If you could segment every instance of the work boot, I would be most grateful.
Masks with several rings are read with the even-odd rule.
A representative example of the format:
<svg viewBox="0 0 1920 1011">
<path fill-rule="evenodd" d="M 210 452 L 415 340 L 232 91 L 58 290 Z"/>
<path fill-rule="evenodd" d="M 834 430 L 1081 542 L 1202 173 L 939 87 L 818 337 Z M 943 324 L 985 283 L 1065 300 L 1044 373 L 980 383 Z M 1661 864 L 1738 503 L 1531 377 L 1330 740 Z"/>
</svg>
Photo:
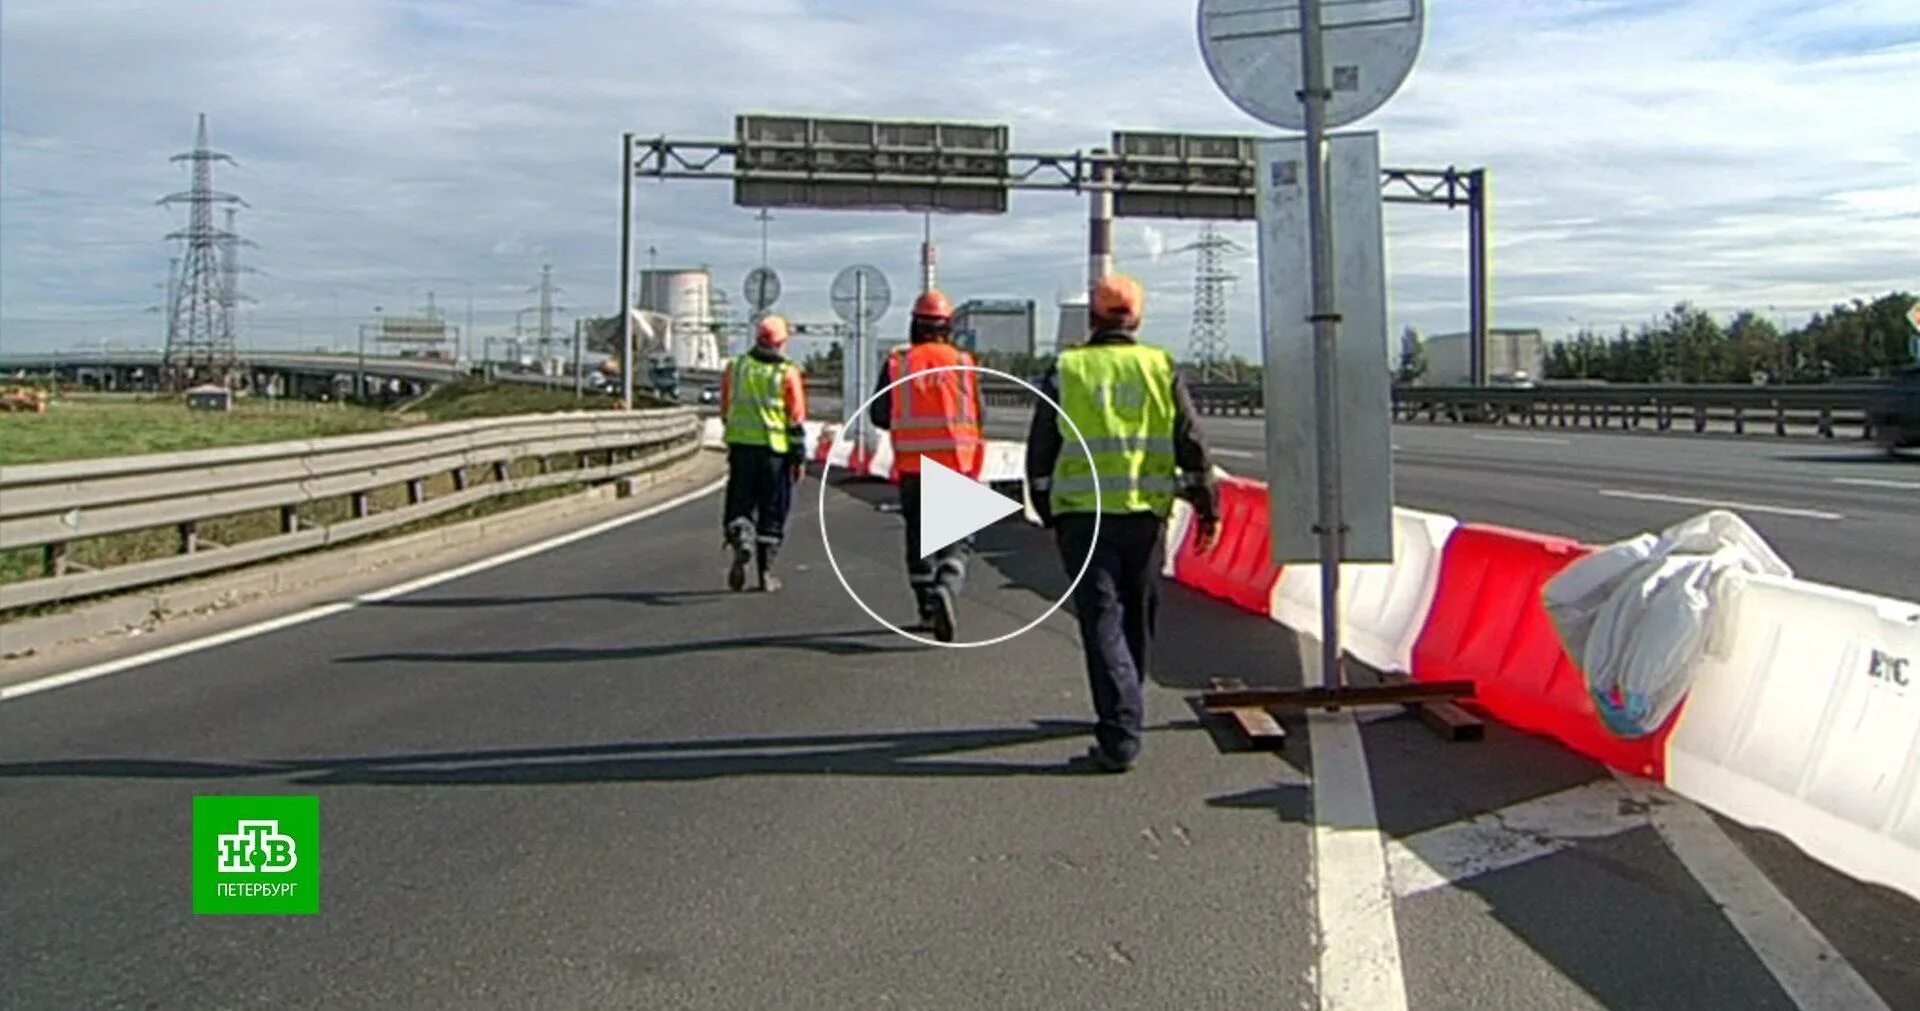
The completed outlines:
<svg viewBox="0 0 1920 1011">
<path fill-rule="evenodd" d="M 763 543 L 758 546 L 758 585 L 761 592 L 771 593 L 779 591 L 784 583 L 771 573 L 773 562 L 777 554 L 777 546 Z"/>
<path fill-rule="evenodd" d="M 932 590 L 929 601 L 931 609 L 930 621 L 935 639 L 946 644 L 953 642 L 955 637 L 955 627 L 957 619 L 956 604 L 950 590 L 943 586 L 937 586 Z"/>
<path fill-rule="evenodd" d="M 728 542 L 733 553 L 728 575 L 728 586 L 731 591 L 738 592 L 744 590 L 746 583 L 748 566 L 753 563 L 753 552 L 748 542 L 738 529 L 729 532 Z"/>
</svg>

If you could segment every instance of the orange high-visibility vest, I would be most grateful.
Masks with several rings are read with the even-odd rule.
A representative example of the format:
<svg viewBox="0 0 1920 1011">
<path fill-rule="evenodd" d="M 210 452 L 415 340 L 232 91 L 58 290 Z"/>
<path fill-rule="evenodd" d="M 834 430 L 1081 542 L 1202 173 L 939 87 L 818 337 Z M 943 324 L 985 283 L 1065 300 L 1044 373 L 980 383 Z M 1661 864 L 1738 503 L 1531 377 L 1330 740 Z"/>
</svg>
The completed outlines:
<svg viewBox="0 0 1920 1011">
<path fill-rule="evenodd" d="M 978 373 L 960 370 L 918 375 L 945 366 L 974 366 L 973 356 L 946 343 L 931 341 L 894 351 L 890 357 L 892 379 L 915 376 L 892 389 L 890 429 L 897 473 L 920 474 L 922 457 L 930 457 L 964 475 L 977 478 L 984 466 L 984 448 L 979 420 Z"/>
</svg>

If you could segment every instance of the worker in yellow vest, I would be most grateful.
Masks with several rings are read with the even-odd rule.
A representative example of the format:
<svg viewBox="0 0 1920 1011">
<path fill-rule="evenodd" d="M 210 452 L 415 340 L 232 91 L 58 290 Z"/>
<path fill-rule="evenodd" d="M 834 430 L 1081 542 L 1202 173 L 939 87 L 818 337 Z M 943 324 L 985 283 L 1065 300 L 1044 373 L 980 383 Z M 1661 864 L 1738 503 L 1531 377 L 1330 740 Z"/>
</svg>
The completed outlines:
<svg viewBox="0 0 1920 1011">
<path fill-rule="evenodd" d="M 774 560 L 783 542 L 792 500 L 792 490 L 804 469 L 806 405 L 802 369 L 783 355 L 790 331 L 786 319 L 769 314 L 757 323 L 755 346 L 730 362 L 721 380 L 720 407 L 729 464 L 723 519 L 725 543 L 732 553 L 727 585 L 736 592 L 746 588 L 749 565 L 757 565 L 757 584 L 760 591 L 775 592 L 782 584 L 772 573 Z"/>
<path fill-rule="evenodd" d="M 977 372 L 959 370 L 936 372 L 940 368 L 975 365 L 972 355 L 951 345 L 953 306 L 944 294 L 934 289 L 921 295 L 912 308 L 908 346 L 890 353 L 879 379 L 879 392 L 869 407 L 868 418 L 877 428 L 889 430 L 899 482 L 900 511 L 904 520 L 908 577 L 923 628 L 930 628 L 939 642 L 955 641 L 959 595 L 963 587 L 973 539 L 964 538 L 923 557 L 919 537 L 922 464 L 929 459 L 976 480 L 984 467 L 981 406 Z M 890 390 L 886 389 L 905 375 L 916 377 Z"/>
<path fill-rule="evenodd" d="M 1028 437 L 1025 470 L 1037 514 L 1053 531 L 1069 576 L 1092 554 L 1073 596 L 1096 717 L 1095 744 L 1072 764 L 1111 773 L 1129 770 L 1141 750 L 1145 711 L 1143 690 L 1154 631 L 1165 522 L 1177 497 L 1190 500 L 1205 545 L 1218 537 L 1218 498 L 1209 455 L 1188 390 L 1167 351 L 1138 342 L 1145 293 L 1134 279 L 1116 275 L 1101 279 L 1090 296 L 1087 343 L 1063 350 L 1039 387 L 1056 400 L 1086 441 L 1091 461 L 1066 422 L 1044 404 L 1037 406 Z"/>
</svg>

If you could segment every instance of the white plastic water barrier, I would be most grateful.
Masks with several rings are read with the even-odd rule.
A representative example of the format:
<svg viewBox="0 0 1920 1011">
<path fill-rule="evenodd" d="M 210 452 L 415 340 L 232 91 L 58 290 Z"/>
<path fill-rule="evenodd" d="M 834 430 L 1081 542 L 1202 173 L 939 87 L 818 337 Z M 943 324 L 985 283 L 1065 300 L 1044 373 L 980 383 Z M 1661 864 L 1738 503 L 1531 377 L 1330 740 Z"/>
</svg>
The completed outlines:
<svg viewBox="0 0 1920 1011">
<path fill-rule="evenodd" d="M 1351 653 L 1375 669 L 1386 672 L 1411 672 L 1411 652 L 1421 633 L 1434 598 L 1444 546 L 1459 522 L 1452 517 L 1396 507 L 1393 514 L 1393 563 L 1348 563 L 1340 566 L 1340 620 L 1342 641 Z M 1320 567 L 1315 564 L 1286 565 L 1273 593 L 1269 614 L 1278 622 L 1299 631 L 1317 635 L 1321 625 Z"/>
<path fill-rule="evenodd" d="M 1889 886 L 1920 900 L 1920 605 L 1772 575 L 1743 575 L 1727 579 L 1687 701 L 1668 743 L 1667 787 L 1738 821 L 1784 834 L 1816 859 L 1865 881 Z"/>
</svg>

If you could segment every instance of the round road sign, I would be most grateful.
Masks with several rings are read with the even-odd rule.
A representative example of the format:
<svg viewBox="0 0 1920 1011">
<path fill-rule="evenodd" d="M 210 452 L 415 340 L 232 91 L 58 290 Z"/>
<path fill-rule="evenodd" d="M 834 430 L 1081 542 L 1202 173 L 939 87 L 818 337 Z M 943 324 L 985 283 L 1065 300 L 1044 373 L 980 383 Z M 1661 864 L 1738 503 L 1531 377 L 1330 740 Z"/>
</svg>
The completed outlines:
<svg viewBox="0 0 1920 1011">
<path fill-rule="evenodd" d="M 1198 35 L 1204 61 L 1219 88 L 1241 109 L 1265 123 L 1286 129 L 1305 130 L 1305 108 L 1298 95 L 1303 83 L 1300 10 L 1297 0 L 1199 0 Z M 1326 104 L 1326 127 L 1333 128 L 1353 123 L 1382 106 L 1406 80 L 1421 48 L 1424 31 L 1424 0 L 1368 0 L 1356 3 L 1322 3 L 1323 64 L 1333 93 Z"/>
</svg>

